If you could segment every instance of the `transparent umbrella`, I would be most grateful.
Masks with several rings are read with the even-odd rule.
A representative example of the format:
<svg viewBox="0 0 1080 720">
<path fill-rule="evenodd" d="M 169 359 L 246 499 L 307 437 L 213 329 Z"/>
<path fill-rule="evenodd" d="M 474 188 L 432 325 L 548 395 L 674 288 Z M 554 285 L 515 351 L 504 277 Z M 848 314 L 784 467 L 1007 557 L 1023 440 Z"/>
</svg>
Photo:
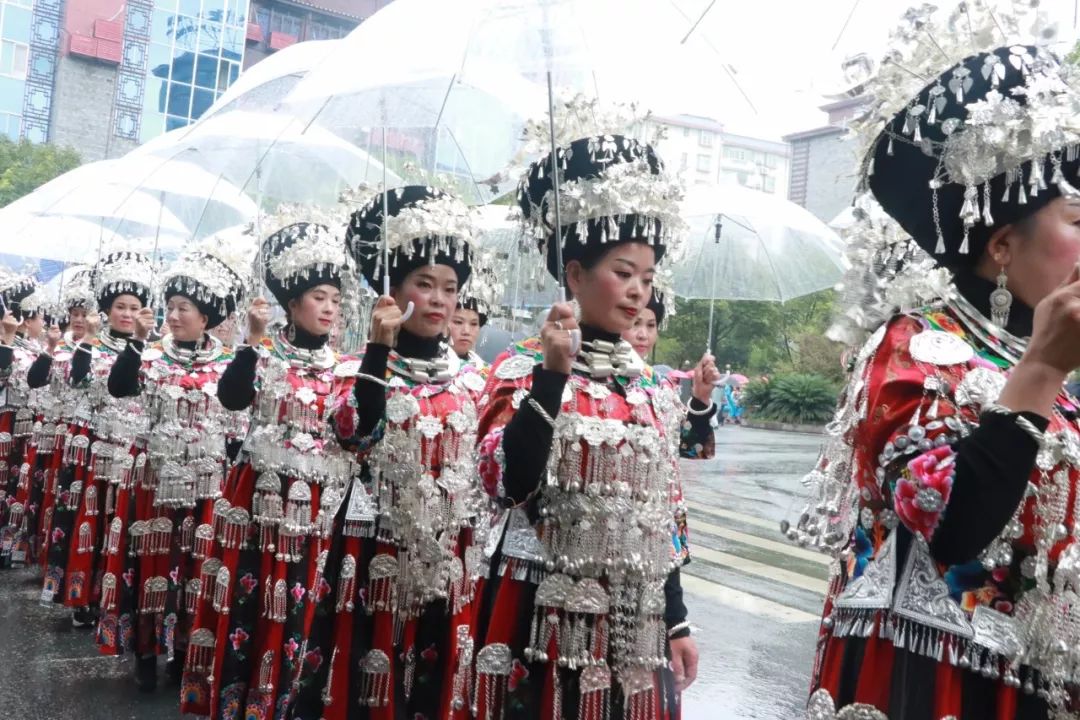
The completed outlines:
<svg viewBox="0 0 1080 720">
<path fill-rule="evenodd" d="M 201 117 L 202 121 L 219 112 L 239 110 L 262 112 L 272 111 L 303 77 L 316 65 L 327 57 L 341 41 L 336 39 L 299 42 L 278 51 L 244 71 Z"/>
<path fill-rule="evenodd" d="M 0 238 L 0 256 L 20 258 L 30 261 L 48 260 L 71 264 L 96 262 L 101 247 L 131 237 L 139 238 L 127 244 L 136 244 L 148 254 L 152 252 L 156 240 L 158 244 L 158 255 L 162 258 L 173 256 L 181 250 L 188 238 L 187 232 L 142 236 L 125 236 L 108 229 L 99 221 L 83 218 L 55 215 L 26 215 L 6 209 L 0 210 L 0 225 L 6 229 Z"/>
<path fill-rule="evenodd" d="M 305 132 L 305 124 L 286 113 L 266 113 L 238 110 L 219 113 L 189 128 L 183 128 L 155 138 L 129 154 L 142 157 L 149 156 L 181 160 L 223 177 L 242 189 L 264 207 L 287 202 L 333 205 L 342 191 L 366 181 L 377 182 L 382 176 L 382 164 L 355 145 L 326 130 L 312 127 Z"/>
<path fill-rule="evenodd" d="M 255 203 L 221 175 L 212 174 L 192 164 L 149 156 L 138 157 L 126 156 L 119 159 L 90 163 L 68 172 L 9 205 L 8 209 L 29 213 L 101 218 L 107 225 L 109 218 L 115 218 L 117 223 L 139 223 L 141 233 L 156 233 L 159 225 L 166 232 L 189 231 L 194 236 L 246 221 L 255 215 Z"/>
<path fill-rule="evenodd" d="M 693 26 L 674 3 L 661 0 L 458 0 L 398 0 L 366 21 L 300 82 L 285 101 L 289 107 L 342 134 L 363 127 L 421 127 L 434 129 L 427 150 L 437 167 L 439 154 L 438 142 L 445 130 L 473 179 L 490 178 L 492 195 L 505 190 L 508 178 L 499 174 L 521 149 L 521 131 L 525 119 L 551 113 L 555 87 L 607 100 L 648 100 L 640 81 L 647 71 L 656 78 L 656 64 L 671 62 Z M 408 53 L 401 53 L 402 38 L 408 38 Z M 673 63 L 682 75 L 690 65 Z M 550 125 L 552 147 L 556 142 L 554 124 Z M 672 75 L 666 74 L 663 83 L 670 85 Z"/>
<path fill-rule="evenodd" d="M 832 287 L 840 280 L 843 270 L 843 249 L 841 240 L 833 231 L 803 208 L 780 197 L 734 185 L 692 187 L 683 203 L 682 214 L 688 225 L 685 252 L 673 269 L 673 288 L 677 295 L 688 299 L 777 301 L 782 302 Z M 709 350 L 712 343 L 710 316 Z"/>
</svg>

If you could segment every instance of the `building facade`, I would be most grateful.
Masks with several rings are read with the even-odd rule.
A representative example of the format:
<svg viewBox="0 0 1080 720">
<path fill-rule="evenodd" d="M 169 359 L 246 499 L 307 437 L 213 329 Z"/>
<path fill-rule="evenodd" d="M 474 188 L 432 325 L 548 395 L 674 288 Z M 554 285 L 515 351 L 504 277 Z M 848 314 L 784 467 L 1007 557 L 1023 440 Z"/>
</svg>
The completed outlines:
<svg viewBox="0 0 1080 720">
<path fill-rule="evenodd" d="M 790 147 L 785 143 L 728 132 L 721 123 L 713 119 L 684 115 L 673 117 L 659 117 L 652 121 L 665 129 L 665 134 L 658 146 L 658 151 L 670 169 L 680 173 L 688 184 L 703 185 L 737 184 L 757 190 L 784 196 L 787 192 L 790 163 Z"/>
<path fill-rule="evenodd" d="M 77 147 L 86 161 L 117 157 L 159 134 L 187 125 L 200 117 L 246 67 L 295 42 L 342 37 L 390 0 L 182 0 L 0 0 L 0 132 L 10 137 Z"/>
<path fill-rule="evenodd" d="M 858 161 L 857 150 L 847 133 L 847 123 L 863 105 L 864 99 L 857 97 L 843 97 L 820 108 L 828 114 L 828 121 L 824 126 L 784 136 L 784 140 L 791 144 L 792 152 L 791 181 L 787 196 L 790 200 L 804 207 L 823 222 L 830 223 L 851 205 L 857 180 Z"/>
</svg>

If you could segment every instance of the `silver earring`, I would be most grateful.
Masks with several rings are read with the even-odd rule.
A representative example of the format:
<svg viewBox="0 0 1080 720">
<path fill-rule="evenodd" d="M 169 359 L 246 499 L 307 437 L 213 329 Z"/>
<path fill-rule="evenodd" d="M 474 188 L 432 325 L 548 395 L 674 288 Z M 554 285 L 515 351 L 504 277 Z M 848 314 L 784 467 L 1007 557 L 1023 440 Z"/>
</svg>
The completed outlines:
<svg viewBox="0 0 1080 720">
<path fill-rule="evenodd" d="M 1007 326 L 1014 295 L 1007 288 L 1007 275 L 1005 267 L 1001 265 L 1001 270 L 997 278 L 997 288 L 990 293 L 990 301 L 991 321 L 997 326 L 1003 329 Z"/>
<path fill-rule="evenodd" d="M 575 321 L 581 321 L 581 308 L 579 303 L 576 298 L 571 298 L 570 303 Z"/>
</svg>

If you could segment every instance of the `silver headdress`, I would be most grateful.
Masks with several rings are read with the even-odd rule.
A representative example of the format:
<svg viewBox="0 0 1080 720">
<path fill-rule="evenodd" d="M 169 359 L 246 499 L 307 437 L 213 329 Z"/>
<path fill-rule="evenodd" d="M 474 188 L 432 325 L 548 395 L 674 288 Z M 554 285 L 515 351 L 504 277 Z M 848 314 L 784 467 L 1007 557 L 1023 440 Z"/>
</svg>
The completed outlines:
<svg viewBox="0 0 1080 720">
<path fill-rule="evenodd" d="M 167 268 L 161 279 L 161 300 L 166 300 L 171 294 L 178 293 L 190 298 L 199 304 L 210 319 L 210 327 L 216 326 L 234 312 L 247 294 L 251 284 L 250 268 L 257 249 L 256 239 L 246 228 L 223 232 L 208 238 L 183 254 L 180 258 Z"/>
<path fill-rule="evenodd" d="M 646 241 L 662 249 L 669 262 L 676 258 L 685 227 L 679 211 L 684 189 L 681 182 L 666 173 L 662 162 L 651 145 L 621 132 L 630 132 L 635 123 L 643 124 L 648 116 L 617 109 L 605 113 L 599 104 L 576 97 L 562 102 L 555 108 L 556 150 L 542 155 L 520 178 L 517 200 L 522 220 L 527 230 L 548 255 L 548 269 L 555 276 L 560 275 L 548 243 L 555 233 L 555 184 L 552 179 L 552 172 L 559 172 L 558 208 L 565 263 L 581 253 L 587 244 L 614 242 L 631 238 Z M 550 138 L 545 123 L 530 123 L 528 129 L 535 135 Z M 580 134 L 567 140 L 570 131 Z"/>
<path fill-rule="evenodd" d="M 94 265 L 92 284 L 94 294 L 102 311 L 107 311 L 106 301 L 110 300 L 119 294 L 130 294 L 139 298 L 144 306 L 148 305 L 153 294 L 155 275 L 155 269 L 149 258 L 140 251 L 119 246 L 107 249 L 101 259 Z M 150 240 L 135 246 L 151 246 Z"/>
<path fill-rule="evenodd" d="M 62 286 L 60 290 L 60 312 L 65 316 L 70 309 L 74 308 L 93 309 L 97 301 L 92 285 L 93 269 L 90 265 L 76 265 L 65 268 L 62 274 Z"/>
<path fill-rule="evenodd" d="M 1075 68 L 1060 63 L 1045 46 L 1054 33 L 1040 27 L 1037 0 L 966 0 L 944 18 L 931 4 L 908 10 L 875 74 L 864 86 L 872 105 L 852 126 L 865 150 L 862 171 L 864 189 L 868 186 L 886 209 L 929 253 L 954 259 L 973 252 L 971 235 L 980 224 L 987 230 L 1024 214 L 1022 207 L 1052 185 L 1061 195 L 1080 195 L 1067 176 L 1074 172 L 1080 141 L 1080 86 Z"/>
</svg>

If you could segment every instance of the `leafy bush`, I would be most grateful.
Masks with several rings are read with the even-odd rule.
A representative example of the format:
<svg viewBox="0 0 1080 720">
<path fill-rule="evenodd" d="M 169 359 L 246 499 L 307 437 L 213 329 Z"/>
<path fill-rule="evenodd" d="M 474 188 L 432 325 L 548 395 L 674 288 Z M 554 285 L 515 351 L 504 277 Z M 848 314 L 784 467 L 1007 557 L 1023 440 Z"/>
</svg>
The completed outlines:
<svg viewBox="0 0 1080 720">
<path fill-rule="evenodd" d="M 826 422 L 832 417 L 836 403 L 837 389 L 828 379 L 816 375 L 804 374 L 791 374 L 774 378 L 770 383 L 755 382 L 748 385 L 744 394 L 744 404 L 753 410 L 755 418 L 797 424 L 817 424 Z"/>
</svg>

